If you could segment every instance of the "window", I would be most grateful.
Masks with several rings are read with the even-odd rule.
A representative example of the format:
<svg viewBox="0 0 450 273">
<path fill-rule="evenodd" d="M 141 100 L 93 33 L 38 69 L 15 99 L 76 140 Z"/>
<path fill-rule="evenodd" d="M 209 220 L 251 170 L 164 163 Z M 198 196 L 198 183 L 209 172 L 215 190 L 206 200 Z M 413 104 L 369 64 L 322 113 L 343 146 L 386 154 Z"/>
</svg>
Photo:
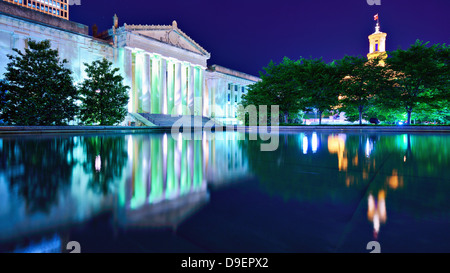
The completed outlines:
<svg viewBox="0 0 450 273">
<path fill-rule="evenodd" d="M 378 44 L 375 44 L 375 51 L 378 51 L 379 49 L 379 48 Z"/>
<path fill-rule="evenodd" d="M 230 99 L 231 95 L 229 93 L 228 95 L 228 100 L 230 103 Z"/>
<path fill-rule="evenodd" d="M 238 91 L 238 87 L 239 86 L 235 85 L 235 91 Z"/>
<path fill-rule="evenodd" d="M 231 86 L 232 86 L 230 82 L 228 85 L 228 90 L 231 90 Z"/>
<path fill-rule="evenodd" d="M 245 91 L 245 87 L 242 87 L 242 93 L 246 92 Z"/>
<path fill-rule="evenodd" d="M 237 102 L 237 94 L 235 97 L 235 102 Z"/>
</svg>

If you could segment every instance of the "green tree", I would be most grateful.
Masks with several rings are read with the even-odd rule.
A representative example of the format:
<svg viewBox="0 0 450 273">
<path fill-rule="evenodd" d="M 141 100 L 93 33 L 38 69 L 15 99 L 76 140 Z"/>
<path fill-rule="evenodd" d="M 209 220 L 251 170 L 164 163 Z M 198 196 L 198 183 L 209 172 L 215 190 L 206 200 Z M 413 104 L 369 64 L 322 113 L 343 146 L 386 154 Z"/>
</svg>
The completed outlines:
<svg viewBox="0 0 450 273">
<path fill-rule="evenodd" d="M 87 76 L 80 86 L 79 90 L 81 98 L 80 117 L 81 121 L 86 124 L 113 125 L 124 120 L 127 114 L 126 106 L 129 100 L 128 93 L 129 86 L 123 86 L 123 77 L 117 73 L 120 69 L 112 67 L 112 63 L 104 58 L 100 60 L 95 61 L 91 64 L 85 63 Z"/>
<path fill-rule="evenodd" d="M 362 124 L 363 115 L 375 102 L 376 94 L 380 94 L 383 89 L 389 88 L 390 71 L 383 66 L 379 64 L 380 59 L 376 59 L 368 60 L 364 57 L 345 56 L 344 58 L 338 61 L 338 67 L 343 78 L 341 82 L 342 94 L 341 102 L 344 108 L 357 108 L 359 115 L 359 124 Z"/>
<path fill-rule="evenodd" d="M 395 84 L 395 88 L 388 94 L 387 101 L 394 105 L 400 105 L 407 111 L 407 123 L 411 125 L 411 115 L 414 109 L 421 103 L 429 103 L 435 101 L 435 97 L 444 92 L 448 86 L 448 59 L 446 67 L 444 61 L 447 48 L 445 45 L 436 45 L 428 46 L 428 41 L 427 43 L 417 40 L 409 49 L 405 50 L 399 49 L 388 54 L 392 57 L 387 59 L 387 63 L 388 67 L 396 72 L 393 80 Z"/>
<path fill-rule="evenodd" d="M 253 85 L 248 92 L 243 98 L 241 105 L 245 107 L 251 105 L 259 106 L 262 105 L 278 105 L 285 123 L 288 123 L 289 115 L 298 113 L 302 107 L 298 98 L 300 88 L 298 80 L 296 76 L 299 62 L 292 61 L 289 58 L 285 57 L 281 63 L 275 64 L 272 60 L 267 67 L 263 68 L 264 72 L 260 72 L 261 81 Z"/>
<path fill-rule="evenodd" d="M 334 63 L 330 64 L 324 63 L 322 59 L 303 59 L 300 67 L 300 71 L 299 81 L 301 82 L 302 90 L 305 90 L 305 102 L 306 106 L 316 109 L 319 116 L 319 125 L 321 125 L 322 115 L 325 111 L 328 111 L 338 104 L 339 99 L 340 81 L 341 77 Z M 301 97 L 302 93 L 298 96 Z"/>
<path fill-rule="evenodd" d="M 2 88 L 4 96 L 2 104 L 0 106 L 0 118 L 12 125 L 65 125 L 73 119 L 79 109 L 76 104 L 77 96 L 77 91 L 73 84 L 70 70 L 65 67 L 67 60 L 60 61 L 57 50 L 52 50 L 50 42 L 47 40 L 39 42 L 28 40 L 28 47 L 23 52 L 16 49 L 12 49 L 18 54 L 12 55 L 7 55 L 10 61 L 7 66 L 5 76 L 5 81 Z"/>
</svg>

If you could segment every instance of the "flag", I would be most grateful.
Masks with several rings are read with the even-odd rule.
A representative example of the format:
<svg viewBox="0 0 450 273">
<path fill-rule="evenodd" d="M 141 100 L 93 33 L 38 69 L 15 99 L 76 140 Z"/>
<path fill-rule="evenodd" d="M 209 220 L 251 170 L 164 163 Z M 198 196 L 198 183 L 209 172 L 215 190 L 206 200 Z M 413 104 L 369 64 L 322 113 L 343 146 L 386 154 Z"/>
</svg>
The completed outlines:
<svg viewBox="0 0 450 273">
<path fill-rule="evenodd" d="M 374 17 L 374 19 L 376 22 L 379 18 L 379 15 L 377 13 Z"/>
</svg>

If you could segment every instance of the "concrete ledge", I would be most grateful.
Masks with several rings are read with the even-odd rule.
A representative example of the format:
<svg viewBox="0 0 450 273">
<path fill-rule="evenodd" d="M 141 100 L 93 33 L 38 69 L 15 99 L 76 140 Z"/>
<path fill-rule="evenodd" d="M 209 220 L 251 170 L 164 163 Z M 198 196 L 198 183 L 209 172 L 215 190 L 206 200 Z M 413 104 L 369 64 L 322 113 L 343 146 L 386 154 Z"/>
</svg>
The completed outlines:
<svg viewBox="0 0 450 273">
<path fill-rule="evenodd" d="M 326 131 L 343 132 L 347 131 L 358 132 L 396 132 L 400 133 L 405 132 L 427 132 L 446 133 L 450 133 L 450 126 L 381 126 L 371 125 L 361 126 L 357 125 L 353 126 L 340 125 L 322 126 L 310 126 L 279 126 L 278 129 L 281 132 L 291 132 L 314 131 Z M 235 129 L 239 131 L 243 130 L 250 131 L 257 131 L 259 127 L 257 126 L 250 126 L 246 127 L 242 126 L 235 126 Z M 268 129 L 270 130 L 270 126 Z"/>
<path fill-rule="evenodd" d="M 0 135 L 13 134 L 37 134 L 72 133 L 91 133 L 108 132 L 115 133 L 160 132 L 171 132 L 172 126 L 88 126 L 0 126 Z M 284 133 L 293 132 L 291 133 L 310 131 L 337 132 L 389 132 L 398 133 L 415 132 L 438 133 L 450 133 L 450 126 L 279 126 L 278 131 Z M 257 132 L 262 128 L 255 126 L 251 126 L 247 127 L 243 126 L 224 126 L 221 131 Z M 189 127 L 193 131 L 209 130 L 215 132 L 217 127 L 208 128 L 202 127 Z M 272 130 L 268 127 L 269 132 Z"/>
</svg>

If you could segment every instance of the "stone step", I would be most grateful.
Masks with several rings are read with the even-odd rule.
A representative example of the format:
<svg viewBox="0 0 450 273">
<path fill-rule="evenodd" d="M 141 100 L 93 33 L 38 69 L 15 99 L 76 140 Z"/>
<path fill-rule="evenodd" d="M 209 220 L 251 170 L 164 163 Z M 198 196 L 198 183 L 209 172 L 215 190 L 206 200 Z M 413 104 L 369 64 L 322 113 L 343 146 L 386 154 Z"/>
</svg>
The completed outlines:
<svg viewBox="0 0 450 273">
<path fill-rule="evenodd" d="M 191 125 L 194 126 L 194 118 L 198 118 L 198 115 L 197 117 L 191 116 L 182 116 L 172 117 L 171 115 L 157 114 L 140 113 L 138 114 L 148 120 L 152 123 L 158 126 L 173 126 L 179 119 L 184 118 L 190 118 L 191 120 Z M 211 120 L 211 119 L 202 116 L 201 119 L 201 125 L 203 126 Z"/>
</svg>

